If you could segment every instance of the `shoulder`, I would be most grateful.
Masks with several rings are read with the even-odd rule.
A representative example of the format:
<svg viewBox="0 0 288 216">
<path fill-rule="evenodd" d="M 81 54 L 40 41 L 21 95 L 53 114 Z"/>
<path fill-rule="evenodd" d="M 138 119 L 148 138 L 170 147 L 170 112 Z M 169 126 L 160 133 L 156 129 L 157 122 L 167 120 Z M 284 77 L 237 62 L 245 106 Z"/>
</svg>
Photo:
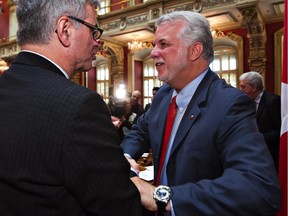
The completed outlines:
<svg viewBox="0 0 288 216">
<path fill-rule="evenodd" d="M 265 97 L 269 99 L 279 100 L 282 98 L 280 96 L 274 93 L 266 91 L 264 91 L 263 94 L 262 98 L 263 97 Z"/>
</svg>

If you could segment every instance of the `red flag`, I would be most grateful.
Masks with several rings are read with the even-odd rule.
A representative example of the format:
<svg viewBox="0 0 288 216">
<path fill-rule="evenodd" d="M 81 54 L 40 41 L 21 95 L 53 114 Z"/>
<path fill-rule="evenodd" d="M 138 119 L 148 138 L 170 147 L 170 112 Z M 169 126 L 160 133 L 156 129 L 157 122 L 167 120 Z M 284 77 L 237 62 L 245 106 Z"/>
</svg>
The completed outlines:
<svg viewBox="0 0 288 216">
<path fill-rule="evenodd" d="M 288 60 L 287 51 L 288 48 L 287 43 L 287 35 L 288 31 L 287 27 L 288 11 L 288 6 L 287 1 L 284 1 L 285 6 L 284 13 L 284 33 L 283 56 L 283 69 L 282 73 L 281 94 L 281 117 L 282 121 L 281 132 L 280 142 L 279 163 L 279 179 L 282 191 L 282 205 L 280 210 L 277 215 L 278 216 L 287 216 L 287 192 L 288 194 L 287 185 L 287 145 L 288 145 L 287 141 L 288 119 L 288 114 L 287 110 L 288 104 L 288 99 L 287 101 L 288 94 L 287 73 L 288 73 L 287 68 L 287 64 Z"/>
</svg>

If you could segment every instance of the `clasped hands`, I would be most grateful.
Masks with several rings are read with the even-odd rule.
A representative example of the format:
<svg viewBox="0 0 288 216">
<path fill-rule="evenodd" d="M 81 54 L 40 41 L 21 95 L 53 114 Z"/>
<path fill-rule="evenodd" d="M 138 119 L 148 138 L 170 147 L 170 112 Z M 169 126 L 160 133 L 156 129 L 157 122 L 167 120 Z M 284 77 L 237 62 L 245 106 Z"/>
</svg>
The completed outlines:
<svg viewBox="0 0 288 216">
<path fill-rule="evenodd" d="M 153 197 L 153 193 L 155 188 L 155 186 L 141 179 L 137 176 L 136 177 L 132 177 L 131 180 L 134 183 L 138 190 L 140 194 L 141 198 L 141 202 L 144 208 L 145 207 L 147 210 L 152 211 L 157 211 L 157 206 L 155 201 Z M 126 158 L 130 164 L 131 168 L 133 168 L 139 175 L 139 170 L 140 172 L 138 165 L 135 160 L 127 157 Z M 169 202 L 166 208 L 167 211 L 171 211 L 171 209 L 170 202 Z"/>
<path fill-rule="evenodd" d="M 111 116 L 111 119 L 114 126 L 118 129 L 120 128 L 122 124 L 125 119 L 124 115 L 122 118 L 114 117 L 116 116 Z"/>
</svg>

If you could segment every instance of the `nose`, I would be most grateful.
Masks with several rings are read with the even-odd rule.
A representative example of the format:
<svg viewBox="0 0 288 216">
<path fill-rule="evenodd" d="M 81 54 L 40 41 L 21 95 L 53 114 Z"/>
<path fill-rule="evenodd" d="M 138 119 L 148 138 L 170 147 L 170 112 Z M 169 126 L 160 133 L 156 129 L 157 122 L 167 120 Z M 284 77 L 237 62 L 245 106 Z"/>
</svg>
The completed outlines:
<svg viewBox="0 0 288 216">
<path fill-rule="evenodd" d="M 160 56 L 160 52 L 158 48 L 155 46 L 152 50 L 150 54 L 150 57 L 154 59 L 155 58 L 159 57 Z"/>
<path fill-rule="evenodd" d="M 94 40 L 94 46 L 98 49 L 101 47 L 102 43 L 100 40 L 101 39 L 98 39 Z"/>
</svg>

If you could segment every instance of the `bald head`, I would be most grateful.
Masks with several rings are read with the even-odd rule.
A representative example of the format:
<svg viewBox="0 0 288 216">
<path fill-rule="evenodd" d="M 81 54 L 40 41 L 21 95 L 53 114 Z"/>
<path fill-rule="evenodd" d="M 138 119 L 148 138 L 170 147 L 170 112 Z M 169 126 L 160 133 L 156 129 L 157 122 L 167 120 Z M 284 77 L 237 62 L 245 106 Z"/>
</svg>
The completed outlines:
<svg viewBox="0 0 288 216">
<path fill-rule="evenodd" d="M 138 90 L 136 90 L 132 92 L 131 101 L 133 105 L 138 103 L 141 97 L 141 92 Z"/>
</svg>

